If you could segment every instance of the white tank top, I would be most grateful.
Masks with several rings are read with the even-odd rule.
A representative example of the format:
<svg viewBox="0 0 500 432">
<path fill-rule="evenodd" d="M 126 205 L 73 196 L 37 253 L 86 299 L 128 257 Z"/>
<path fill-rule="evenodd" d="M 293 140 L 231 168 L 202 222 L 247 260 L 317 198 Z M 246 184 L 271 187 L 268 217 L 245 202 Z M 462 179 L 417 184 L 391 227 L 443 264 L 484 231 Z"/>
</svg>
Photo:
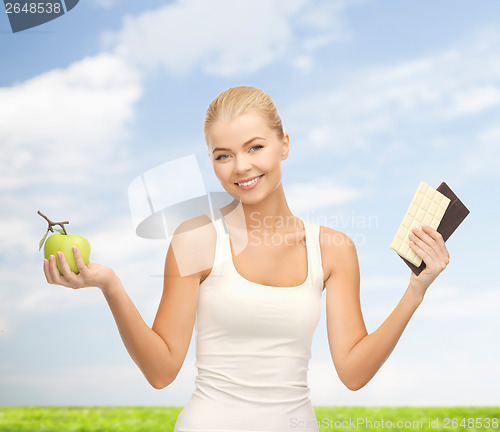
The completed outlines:
<svg viewBox="0 0 500 432">
<path fill-rule="evenodd" d="M 196 337 L 196 366 L 198 371 L 192 396 L 178 417 L 173 432 L 183 432 L 260 431 L 278 432 L 294 430 L 319 431 L 311 400 L 307 374 L 313 335 L 320 318 L 321 308 L 320 304 L 324 281 L 319 240 L 319 225 L 303 221 L 305 229 L 308 267 L 307 279 L 300 285 L 292 287 L 277 287 L 259 284 L 246 279 L 238 273 L 233 263 L 228 228 L 220 210 L 214 223 L 217 233 L 215 256 L 211 273 L 200 285 L 195 325 Z"/>
</svg>

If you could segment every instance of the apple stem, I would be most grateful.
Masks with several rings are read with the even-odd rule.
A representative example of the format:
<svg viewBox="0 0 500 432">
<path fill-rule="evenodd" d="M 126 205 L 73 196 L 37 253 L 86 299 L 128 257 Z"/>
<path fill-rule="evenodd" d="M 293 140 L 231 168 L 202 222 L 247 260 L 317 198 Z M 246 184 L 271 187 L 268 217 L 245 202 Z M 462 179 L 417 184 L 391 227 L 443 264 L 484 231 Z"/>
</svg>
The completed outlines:
<svg viewBox="0 0 500 432">
<path fill-rule="evenodd" d="M 61 227 L 65 235 L 67 235 L 67 233 L 65 229 L 64 224 L 69 224 L 69 221 L 59 222 L 54 222 L 52 221 L 42 213 L 40 211 L 36 212 L 45 219 L 48 223 L 49 224 L 48 229 L 49 230 L 54 233 L 53 226 L 58 225 Z"/>
</svg>

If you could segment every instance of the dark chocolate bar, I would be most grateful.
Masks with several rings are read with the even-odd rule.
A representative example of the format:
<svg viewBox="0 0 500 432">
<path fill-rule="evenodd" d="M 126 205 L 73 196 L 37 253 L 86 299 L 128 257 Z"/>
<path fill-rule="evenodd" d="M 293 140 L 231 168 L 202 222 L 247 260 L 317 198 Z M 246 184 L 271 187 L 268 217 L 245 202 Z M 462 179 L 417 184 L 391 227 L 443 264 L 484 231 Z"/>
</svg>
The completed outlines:
<svg viewBox="0 0 500 432">
<path fill-rule="evenodd" d="M 444 181 L 435 189 L 450 199 L 450 202 L 437 229 L 437 230 L 442 236 L 445 243 L 451 235 L 463 221 L 470 212 Z M 403 260 L 417 276 L 419 275 L 426 266 L 424 261 L 417 267 L 406 259 L 400 256 Z"/>
</svg>

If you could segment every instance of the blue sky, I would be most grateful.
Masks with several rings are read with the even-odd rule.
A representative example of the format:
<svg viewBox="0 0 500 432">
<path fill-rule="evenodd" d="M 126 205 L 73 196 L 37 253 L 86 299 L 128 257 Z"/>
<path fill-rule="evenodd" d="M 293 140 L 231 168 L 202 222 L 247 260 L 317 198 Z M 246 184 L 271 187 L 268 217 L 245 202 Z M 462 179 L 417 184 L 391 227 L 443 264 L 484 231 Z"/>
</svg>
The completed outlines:
<svg viewBox="0 0 500 432">
<path fill-rule="evenodd" d="M 35 211 L 40 210 L 53 219 L 70 220 L 69 231 L 86 236 L 92 244 L 92 260 L 113 267 L 147 324 L 152 325 L 161 295 L 163 263 L 168 244 L 165 240 L 145 240 L 135 235 L 127 191 L 133 179 L 162 163 L 195 154 L 208 191 L 222 191 L 207 159 L 202 129 L 203 116 L 210 101 L 227 87 L 253 84 L 273 97 L 291 139 L 290 155 L 283 165 L 283 186 L 292 212 L 301 218 L 348 233 L 356 242 L 361 272 L 361 303 L 368 331 L 373 332 L 393 310 L 408 285 L 410 271 L 389 246 L 420 180 L 436 187 L 444 180 L 470 209 L 471 213 L 446 244 L 452 258 L 448 267 L 431 286 L 392 354 L 369 384 L 355 393 L 342 386 L 331 362 L 326 332 L 325 295 L 322 300 L 322 317 L 315 334 L 309 372 L 310 395 L 314 405 L 500 405 L 500 372 L 498 343 L 500 292 L 496 273 L 500 134 L 500 4 L 494 1 L 382 2 L 371 0 L 305 1 L 143 1 L 87 0 L 61 18 L 30 30 L 12 35 L 6 14 L 0 15 L 0 244 L 0 405 L 184 405 L 194 389 L 195 334 L 182 370 L 173 384 L 160 392 L 151 387 L 126 352 L 104 297 L 95 287 L 75 291 L 45 283 L 38 243 L 47 228 Z M 368 218 L 375 222 L 363 227 L 361 221 Z"/>
</svg>

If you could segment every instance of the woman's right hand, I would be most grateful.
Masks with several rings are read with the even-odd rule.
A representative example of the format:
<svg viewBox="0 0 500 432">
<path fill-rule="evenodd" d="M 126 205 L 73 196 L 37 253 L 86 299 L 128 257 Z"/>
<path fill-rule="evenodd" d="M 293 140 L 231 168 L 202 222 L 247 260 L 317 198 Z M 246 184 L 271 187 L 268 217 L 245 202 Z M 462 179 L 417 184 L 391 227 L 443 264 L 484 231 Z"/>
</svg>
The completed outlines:
<svg viewBox="0 0 500 432">
<path fill-rule="evenodd" d="M 87 287 L 97 287 L 104 291 L 109 286 L 113 279 L 118 277 L 111 268 L 95 263 L 90 262 L 86 267 L 78 247 L 73 247 L 73 252 L 79 273 L 75 274 L 71 269 L 63 253 L 58 251 L 58 258 L 63 274 L 61 275 L 57 266 L 57 260 L 55 256 L 51 255 L 49 260 L 44 259 L 44 272 L 48 283 L 51 284 L 61 285 L 69 288 L 76 289 Z"/>
</svg>

